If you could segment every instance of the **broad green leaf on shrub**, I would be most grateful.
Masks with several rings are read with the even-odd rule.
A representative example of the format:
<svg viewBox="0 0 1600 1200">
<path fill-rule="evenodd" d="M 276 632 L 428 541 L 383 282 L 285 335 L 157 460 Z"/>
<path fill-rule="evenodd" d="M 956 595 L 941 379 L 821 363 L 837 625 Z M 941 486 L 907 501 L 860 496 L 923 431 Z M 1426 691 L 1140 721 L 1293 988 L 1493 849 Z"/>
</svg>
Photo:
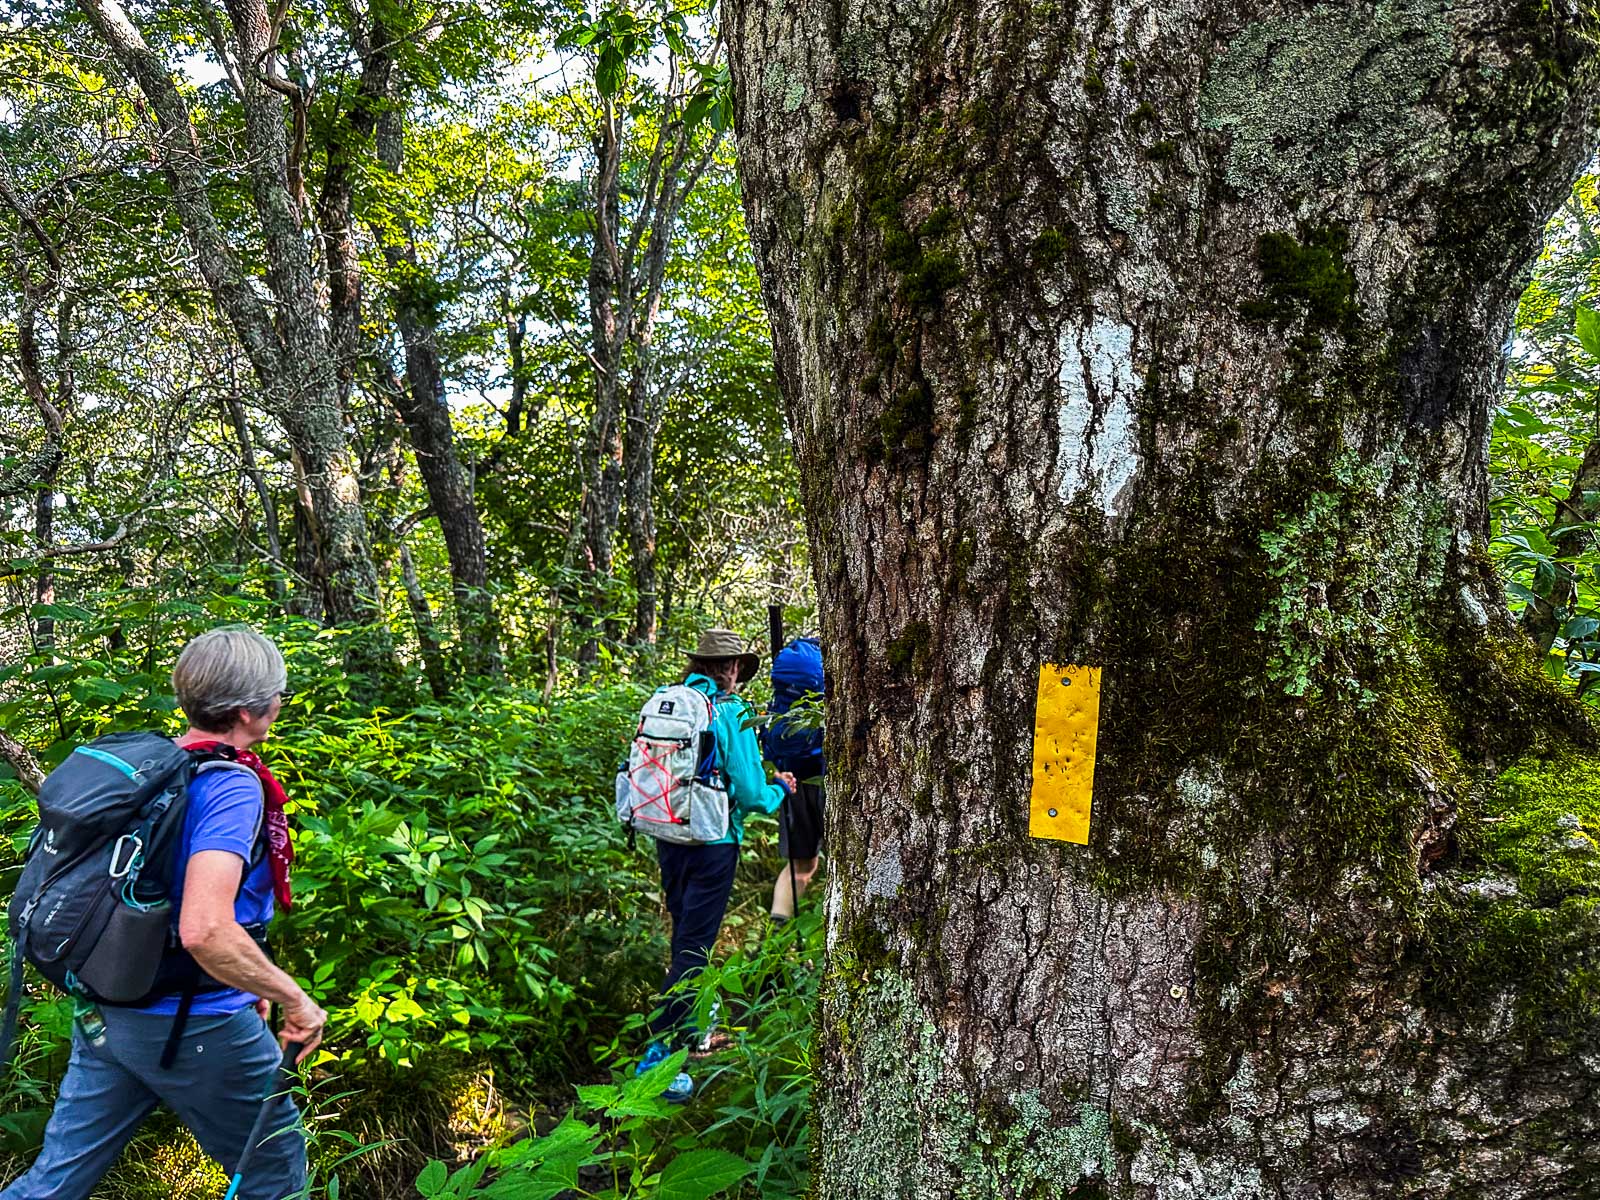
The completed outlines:
<svg viewBox="0 0 1600 1200">
<path fill-rule="evenodd" d="M 1600 312 L 1580 304 L 1576 308 L 1576 334 L 1585 351 L 1594 359 L 1600 360 Z"/>
<path fill-rule="evenodd" d="M 443 1162 L 435 1160 L 428 1163 L 418 1176 L 416 1182 L 417 1189 L 424 1198 L 431 1198 L 440 1195 L 446 1186 L 449 1178 L 449 1170 Z"/>
<path fill-rule="evenodd" d="M 750 1174 L 756 1168 L 754 1164 L 737 1155 L 718 1149 L 699 1149 L 677 1156 L 662 1170 L 656 1196 L 658 1200 L 705 1200 L 724 1191 Z"/>
</svg>

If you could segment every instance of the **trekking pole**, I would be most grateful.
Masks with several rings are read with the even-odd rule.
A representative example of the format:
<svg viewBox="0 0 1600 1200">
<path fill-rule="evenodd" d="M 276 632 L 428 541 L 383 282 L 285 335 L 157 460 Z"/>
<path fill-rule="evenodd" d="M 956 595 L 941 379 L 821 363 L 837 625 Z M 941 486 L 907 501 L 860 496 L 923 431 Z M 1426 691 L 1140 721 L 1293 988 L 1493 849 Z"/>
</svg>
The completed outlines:
<svg viewBox="0 0 1600 1200">
<path fill-rule="evenodd" d="M 292 1079 L 295 1063 L 302 1049 L 302 1043 L 290 1042 L 285 1047 L 282 1059 L 262 1103 L 248 1136 L 228 1189 L 223 1200 L 234 1200 L 242 1182 L 248 1164 L 258 1143 L 262 1140 L 263 1126 L 270 1110 L 270 1101 L 281 1091 L 280 1082 Z"/>
<path fill-rule="evenodd" d="M 795 791 L 786 796 L 781 806 L 781 817 L 784 827 L 784 839 L 788 844 L 790 855 L 788 859 L 788 867 L 791 885 L 791 900 L 792 906 L 791 923 L 794 924 L 797 954 L 803 957 L 803 940 L 798 922 L 799 906 L 799 896 L 796 879 L 795 860 L 792 856 L 793 848 L 793 837 L 790 807 L 798 790 L 798 783 Z"/>
</svg>

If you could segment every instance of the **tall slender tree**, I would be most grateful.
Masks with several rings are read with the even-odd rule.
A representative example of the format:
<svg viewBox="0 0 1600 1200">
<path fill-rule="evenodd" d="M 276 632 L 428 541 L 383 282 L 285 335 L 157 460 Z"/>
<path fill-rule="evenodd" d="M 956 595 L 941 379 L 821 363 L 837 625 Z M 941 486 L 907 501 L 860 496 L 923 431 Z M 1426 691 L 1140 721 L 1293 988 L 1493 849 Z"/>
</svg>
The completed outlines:
<svg viewBox="0 0 1600 1200">
<path fill-rule="evenodd" d="M 681 208 L 712 160 L 727 120 L 716 65 L 721 53 L 720 39 L 712 46 L 708 63 L 694 64 L 680 16 L 672 12 L 654 28 L 643 19 L 613 5 L 580 30 L 596 52 L 592 235 L 587 279 L 594 400 L 581 458 L 582 488 L 578 519 L 573 523 L 569 554 L 588 583 L 584 602 L 593 606 L 600 597 L 599 582 L 612 573 L 613 545 L 623 513 L 627 513 L 631 564 L 636 597 L 631 637 L 637 643 L 653 643 L 657 624 L 656 541 L 652 492 L 655 436 L 660 420 L 654 347 L 666 270 Z M 640 124 L 626 97 L 628 59 L 647 51 L 658 32 L 666 45 L 666 82 L 654 100 L 650 119 Z M 643 159 L 642 182 L 624 205 L 624 172 L 633 151 Z M 595 644 L 589 639 L 581 656 L 592 659 Z"/>
<path fill-rule="evenodd" d="M 1488 0 L 1110 6 L 1012 0 L 824 5 L 728 0 L 742 173 L 801 470 L 830 660 L 831 950 L 819 1020 L 816 1174 L 819 1196 L 1544 1197 L 1589 1195 L 1599 1168 L 1600 1004 L 1595 1000 L 1597 759 L 1594 726 L 1540 672 L 1485 563 L 1485 444 L 1503 344 L 1525 264 L 1596 134 L 1595 20 L 1586 10 Z M 1094 762 L 1087 845 L 1058 840 L 1062 807 L 1085 803 L 1086 762 Z"/>
<path fill-rule="evenodd" d="M 283 9 L 270 13 L 263 0 L 229 0 L 226 27 L 213 17 L 214 43 L 243 109 L 249 191 L 258 223 L 265 284 L 272 302 L 261 295 L 220 226 L 208 190 L 212 173 L 172 70 L 146 42 L 116 0 L 81 0 L 79 6 L 122 70 L 139 89 L 154 118 L 154 150 L 171 188 L 170 199 L 213 297 L 243 345 L 261 385 L 263 400 L 286 430 L 304 480 L 300 506 L 325 579 L 325 613 L 331 621 L 368 625 L 371 635 L 353 642 L 358 667 L 387 671 L 392 653 L 383 630 L 378 583 L 361 508 L 357 466 L 346 432 L 338 360 L 329 341 L 317 269 L 306 234 L 303 203 L 304 91 L 279 72 Z"/>
</svg>

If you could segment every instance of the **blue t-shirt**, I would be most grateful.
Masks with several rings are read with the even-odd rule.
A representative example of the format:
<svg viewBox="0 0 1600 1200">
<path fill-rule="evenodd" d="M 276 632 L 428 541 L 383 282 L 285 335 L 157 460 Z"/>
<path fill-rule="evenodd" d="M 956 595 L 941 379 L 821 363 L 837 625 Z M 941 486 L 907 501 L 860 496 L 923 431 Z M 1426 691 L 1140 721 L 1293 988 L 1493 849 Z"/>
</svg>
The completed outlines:
<svg viewBox="0 0 1600 1200">
<path fill-rule="evenodd" d="M 263 786 L 251 771 L 233 766 L 219 766 L 202 770 L 190 785 L 183 834 L 175 856 L 173 887 L 173 924 L 177 924 L 188 860 L 200 851 L 219 850 L 234 853 L 248 866 L 252 858 L 264 819 Z M 274 891 L 270 865 L 265 855 L 249 872 L 235 904 L 235 919 L 242 925 L 270 922 L 274 912 Z M 197 993 L 190 1012 L 200 1015 L 227 1015 L 255 1003 L 258 998 L 235 988 Z M 167 996 L 140 1010 L 157 1014 L 175 1015 L 179 1001 L 178 996 Z"/>
</svg>

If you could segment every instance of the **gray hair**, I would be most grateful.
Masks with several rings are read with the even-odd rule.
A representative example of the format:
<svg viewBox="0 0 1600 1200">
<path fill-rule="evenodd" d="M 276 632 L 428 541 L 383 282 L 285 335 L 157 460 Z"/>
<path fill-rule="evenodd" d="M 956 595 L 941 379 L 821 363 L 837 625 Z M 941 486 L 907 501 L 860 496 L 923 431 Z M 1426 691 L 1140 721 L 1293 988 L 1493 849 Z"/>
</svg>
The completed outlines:
<svg viewBox="0 0 1600 1200">
<path fill-rule="evenodd" d="M 178 657 L 171 679 L 179 703 L 194 728 L 210 732 L 225 732 L 237 725 L 240 708 L 257 715 L 268 711 L 274 698 L 286 689 L 287 677 L 282 654 L 271 640 L 242 625 L 213 629 L 191 640 Z"/>
</svg>

